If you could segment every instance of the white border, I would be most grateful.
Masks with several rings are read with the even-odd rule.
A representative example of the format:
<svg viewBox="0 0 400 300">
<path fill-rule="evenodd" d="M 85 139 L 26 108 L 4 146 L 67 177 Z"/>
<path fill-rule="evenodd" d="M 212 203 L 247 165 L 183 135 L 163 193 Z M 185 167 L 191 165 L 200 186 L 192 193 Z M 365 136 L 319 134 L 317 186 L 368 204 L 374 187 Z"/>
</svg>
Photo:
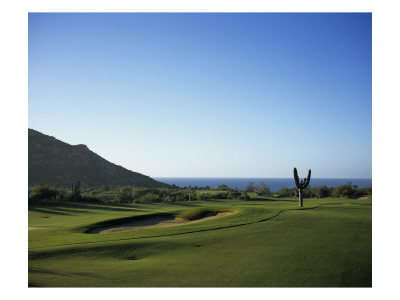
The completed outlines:
<svg viewBox="0 0 400 300">
<path fill-rule="evenodd" d="M 26 296 L 30 299 L 85 297 L 105 299 L 118 296 L 131 297 L 160 297 L 164 299 L 189 298 L 193 299 L 233 297 L 247 298 L 261 296 L 277 299 L 285 298 L 334 299 L 368 298 L 375 299 L 389 294 L 393 297 L 399 293 L 395 290 L 398 279 L 397 269 L 399 268 L 398 221 L 397 182 L 399 175 L 394 173 L 399 165 L 398 130 L 398 94 L 399 47 L 398 36 L 399 20 L 394 1 L 306 1 L 196 1 L 84 1 L 7 1 L 1 3 L 0 27 L 2 44 L 1 50 L 1 92 L 0 125 L 2 136 L 1 162 L 2 212 L 1 225 L 3 229 L 1 253 L 1 277 L 2 295 L 8 298 L 17 298 Z M 26 202 L 27 170 L 27 49 L 27 12 L 127 12 L 296 12 L 373 12 L 373 176 L 374 198 L 373 221 L 373 289 L 365 289 L 201 289 L 108 289 L 27 289 L 27 206 Z M 8 232 L 9 224 L 21 223 L 16 231 Z"/>
</svg>

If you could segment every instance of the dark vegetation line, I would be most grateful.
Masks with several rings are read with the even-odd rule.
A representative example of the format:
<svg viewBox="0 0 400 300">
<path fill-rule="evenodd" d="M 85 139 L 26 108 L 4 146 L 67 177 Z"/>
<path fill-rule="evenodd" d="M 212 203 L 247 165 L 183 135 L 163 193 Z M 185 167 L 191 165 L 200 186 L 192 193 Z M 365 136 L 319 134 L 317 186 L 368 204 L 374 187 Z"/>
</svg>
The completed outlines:
<svg viewBox="0 0 400 300">
<path fill-rule="evenodd" d="M 207 229 L 202 229 L 185 232 L 168 234 L 150 236 L 140 237 L 124 238 L 113 240 L 102 241 L 98 241 L 79 243 L 65 244 L 49 246 L 39 247 L 29 249 L 32 250 L 47 248 L 67 246 L 80 245 L 94 244 L 103 243 L 133 240 L 163 237 L 173 236 L 187 234 L 217 230 L 231 228 L 259 223 L 267 221 L 277 217 L 281 214 L 281 212 L 296 210 L 307 210 L 319 208 L 322 206 L 316 206 L 314 207 L 305 208 L 297 209 L 299 208 L 292 209 L 280 210 L 274 215 L 267 218 L 251 222 L 239 224 L 225 226 Z M 147 229 L 142 229 L 145 230 Z"/>
<path fill-rule="evenodd" d="M 72 185 L 72 188 L 54 187 L 42 185 L 35 186 L 28 189 L 28 197 L 29 203 L 49 203 L 70 202 L 74 203 L 81 202 L 122 204 L 125 203 L 170 203 L 199 200 L 218 200 L 233 199 L 250 200 L 259 196 L 272 196 L 276 198 L 285 198 L 289 197 L 298 198 L 299 189 L 282 187 L 280 190 L 272 192 L 266 184 L 262 182 L 257 187 L 251 181 L 245 190 L 234 190 L 223 184 L 216 188 L 204 187 L 190 187 L 180 188 L 176 186 L 169 188 L 143 188 L 128 186 L 112 186 L 104 185 L 100 187 L 81 187 L 78 181 L 77 185 Z M 359 188 L 350 182 L 337 187 L 317 186 L 312 187 L 308 186 L 301 191 L 304 198 L 324 198 L 333 197 L 337 198 L 344 197 L 359 197 L 372 195 L 372 187 Z"/>
</svg>

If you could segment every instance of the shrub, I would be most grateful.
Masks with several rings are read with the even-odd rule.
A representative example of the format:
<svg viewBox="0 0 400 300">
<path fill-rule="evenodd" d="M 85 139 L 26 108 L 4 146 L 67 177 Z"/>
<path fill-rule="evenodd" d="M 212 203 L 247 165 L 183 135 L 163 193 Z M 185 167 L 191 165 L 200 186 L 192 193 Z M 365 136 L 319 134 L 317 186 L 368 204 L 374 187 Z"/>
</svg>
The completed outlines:
<svg viewBox="0 0 400 300">
<path fill-rule="evenodd" d="M 260 182 L 259 186 L 255 186 L 254 188 L 254 192 L 257 192 L 259 194 L 269 194 L 271 193 L 270 189 L 264 182 Z"/>
<path fill-rule="evenodd" d="M 351 185 L 347 184 L 345 185 L 341 185 L 337 187 L 334 189 L 333 196 L 338 197 L 346 197 L 351 196 L 352 192 L 352 188 Z"/>
<path fill-rule="evenodd" d="M 227 199 L 228 197 L 228 193 L 226 192 L 222 192 L 218 193 L 210 193 L 210 197 L 207 199 Z"/>
<path fill-rule="evenodd" d="M 227 197 L 227 198 L 232 199 L 237 199 L 241 197 L 242 193 L 238 191 L 229 191 Z"/>
<path fill-rule="evenodd" d="M 359 189 L 356 185 L 351 185 L 351 182 L 344 185 L 343 185 L 336 187 L 333 191 L 333 195 L 336 197 L 358 197 L 366 195 L 372 195 L 372 186 L 367 187 Z"/>
<path fill-rule="evenodd" d="M 322 185 L 320 186 L 312 187 L 310 190 L 312 197 L 318 198 L 322 198 L 327 197 L 330 195 L 330 191 L 328 187 L 326 185 Z"/>
<path fill-rule="evenodd" d="M 230 189 L 227 185 L 223 184 L 222 185 L 218 185 L 218 190 L 222 191 L 226 191 Z"/>
<path fill-rule="evenodd" d="M 210 199 L 210 193 L 200 193 L 198 196 L 199 200 L 203 200 Z"/>
<path fill-rule="evenodd" d="M 169 203 L 173 201 L 173 198 L 171 196 L 164 194 L 163 193 L 162 198 L 163 203 Z"/>
<path fill-rule="evenodd" d="M 131 188 L 126 187 L 122 187 L 124 188 L 121 188 L 118 194 L 113 200 L 114 203 L 132 203 L 133 201 L 132 191 Z"/>
<path fill-rule="evenodd" d="M 139 197 L 139 201 L 137 202 L 161 202 L 162 200 L 159 195 L 152 192 L 148 192 L 150 193 L 146 193 L 146 194 Z"/>
<path fill-rule="evenodd" d="M 253 192 L 254 190 L 254 183 L 253 182 L 249 182 L 249 184 L 246 188 L 245 191 L 248 192 Z"/>
<path fill-rule="evenodd" d="M 46 186 L 34 186 L 29 193 L 28 198 L 29 201 L 33 202 L 40 201 L 38 202 L 45 201 L 62 201 L 63 199 L 63 193 L 54 188 Z"/>
<path fill-rule="evenodd" d="M 82 202 L 99 203 L 104 203 L 104 200 L 103 202 L 102 198 L 94 196 L 88 194 L 84 194 L 84 196 L 83 194 L 80 200 Z"/>
<path fill-rule="evenodd" d="M 184 191 L 184 197 L 186 201 L 191 201 L 196 200 L 197 196 L 196 192 L 189 186 L 189 188 Z"/>
<path fill-rule="evenodd" d="M 282 187 L 278 192 L 277 190 L 277 196 L 280 197 L 288 197 L 293 195 L 293 192 L 287 188 L 286 187 Z"/>
<path fill-rule="evenodd" d="M 72 191 L 67 191 L 64 195 L 64 200 L 68 202 L 72 202 L 74 198 L 74 195 Z"/>
<path fill-rule="evenodd" d="M 101 191 L 106 192 L 106 191 L 110 191 L 110 187 L 106 184 L 103 184 L 101 187 Z"/>
<path fill-rule="evenodd" d="M 247 191 L 245 191 L 241 193 L 240 198 L 240 199 L 245 200 L 249 200 L 250 198 L 247 193 Z"/>
<path fill-rule="evenodd" d="M 363 195 L 372 195 L 372 186 L 368 186 L 370 187 L 367 187 L 359 189 L 360 193 Z"/>
<path fill-rule="evenodd" d="M 136 188 L 132 191 L 132 195 L 133 199 L 138 199 L 143 196 L 149 193 L 159 194 L 159 190 L 158 189 L 148 188 Z"/>
</svg>

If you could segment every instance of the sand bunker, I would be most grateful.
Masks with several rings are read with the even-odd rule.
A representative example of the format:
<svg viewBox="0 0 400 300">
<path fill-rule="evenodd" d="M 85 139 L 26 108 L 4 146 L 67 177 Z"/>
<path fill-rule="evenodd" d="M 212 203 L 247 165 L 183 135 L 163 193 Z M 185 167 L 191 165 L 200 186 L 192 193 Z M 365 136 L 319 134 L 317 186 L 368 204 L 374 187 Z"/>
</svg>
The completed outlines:
<svg viewBox="0 0 400 300">
<path fill-rule="evenodd" d="M 229 215 L 233 212 L 225 212 L 213 213 L 209 212 L 205 217 L 196 220 L 190 221 L 180 218 L 175 217 L 171 215 L 162 215 L 150 216 L 147 218 L 142 218 L 118 225 L 108 226 L 96 228 L 91 229 L 88 233 L 93 234 L 106 234 L 123 232 L 128 231 L 133 231 L 145 229 L 166 227 L 173 226 L 181 225 L 191 223 L 208 220 Z"/>
</svg>

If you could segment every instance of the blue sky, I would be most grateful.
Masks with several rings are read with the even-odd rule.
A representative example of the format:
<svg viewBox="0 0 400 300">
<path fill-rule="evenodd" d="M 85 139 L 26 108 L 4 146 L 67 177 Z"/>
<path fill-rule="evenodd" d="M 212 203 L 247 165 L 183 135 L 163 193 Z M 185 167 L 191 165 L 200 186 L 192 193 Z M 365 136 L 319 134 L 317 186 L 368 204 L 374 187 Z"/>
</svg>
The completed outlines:
<svg viewBox="0 0 400 300">
<path fill-rule="evenodd" d="M 132 170 L 154 177 L 291 177 L 293 167 L 297 167 L 301 176 L 311 167 L 314 177 L 372 178 L 371 14 L 291 14 L 258 13 L 254 14 L 139 14 L 50 14 L 30 13 L 29 17 L 28 126 L 71 144 L 85 144 L 93 151 L 110 161 Z"/>
</svg>

